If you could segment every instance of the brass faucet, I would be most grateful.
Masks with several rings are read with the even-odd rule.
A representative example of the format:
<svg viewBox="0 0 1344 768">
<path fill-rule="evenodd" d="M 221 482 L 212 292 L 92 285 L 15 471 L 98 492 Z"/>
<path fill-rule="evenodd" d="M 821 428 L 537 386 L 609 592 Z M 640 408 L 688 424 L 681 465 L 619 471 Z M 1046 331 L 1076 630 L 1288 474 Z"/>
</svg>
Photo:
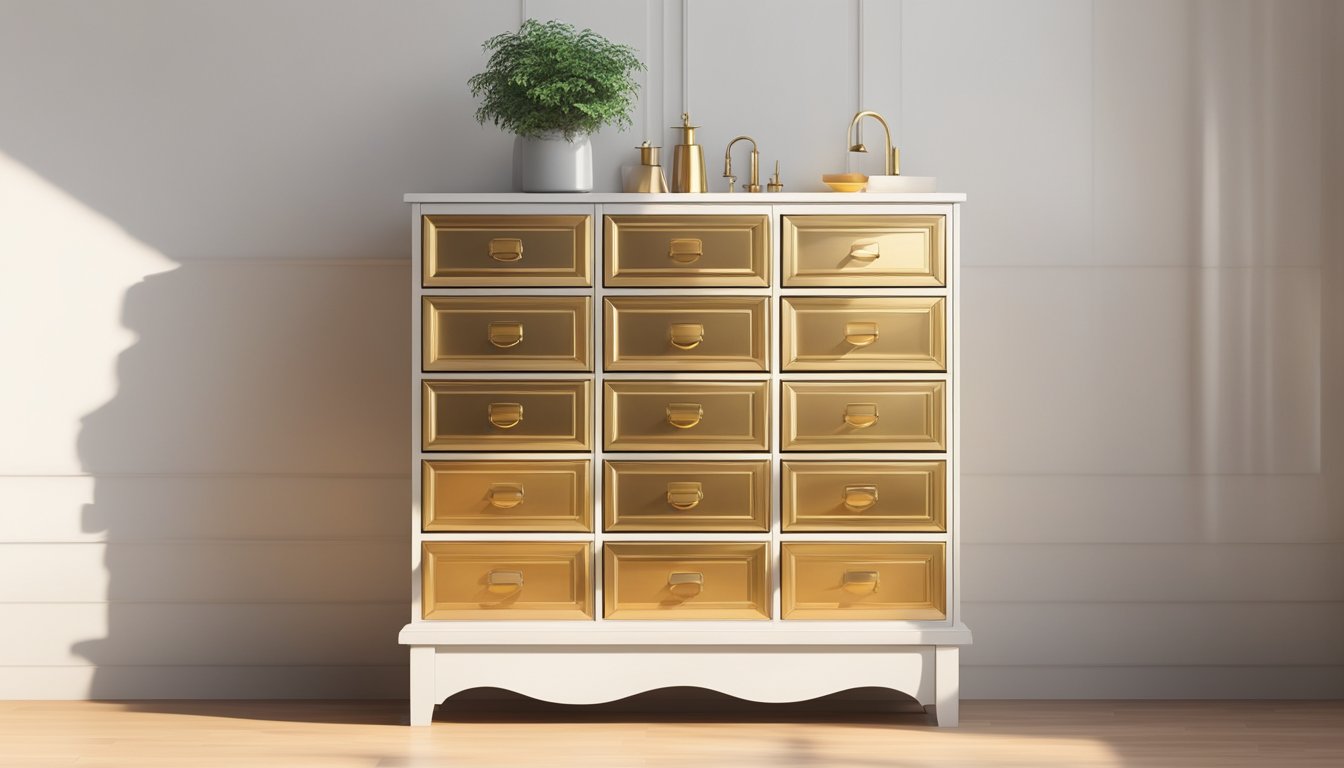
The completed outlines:
<svg viewBox="0 0 1344 768">
<path fill-rule="evenodd" d="M 743 191 L 750 192 L 761 192 L 762 188 L 759 182 L 759 154 L 756 141 L 749 136 L 741 135 L 731 140 L 725 151 L 723 177 L 729 179 L 728 188 L 729 193 L 733 190 L 737 177 L 733 175 L 731 153 L 733 147 L 738 141 L 745 140 L 750 141 L 752 145 L 750 157 L 750 181 L 742 186 Z"/>
<path fill-rule="evenodd" d="M 884 154 L 885 175 L 899 175 L 900 171 L 899 151 L 893 144 L 890 129 L 887 123 L 878 113 L 871 111 L 861 111 L 855 115 L 851 123 L 847 136 L 848 152 L 868 152 L 861 139 L 861 134 L 858 129 L 861 119 L 865 117 L 875 118 L 881 125 L 884 130 L 886 142 Z"/>
</svg>

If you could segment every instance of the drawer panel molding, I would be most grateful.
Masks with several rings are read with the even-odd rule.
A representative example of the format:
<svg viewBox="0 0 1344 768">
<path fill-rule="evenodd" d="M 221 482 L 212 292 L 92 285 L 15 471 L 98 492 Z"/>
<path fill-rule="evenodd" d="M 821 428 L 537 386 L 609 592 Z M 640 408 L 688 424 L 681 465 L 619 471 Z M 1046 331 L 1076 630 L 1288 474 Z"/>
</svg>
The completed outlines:
<svg viewBox="0 0 1344 768">
<path fill-rule="evenodd" d="M 941 532 L 946 530 L 946 461 L 874 461 L 848 462 L 784 460 L 782 464 L 782 531 L 789 532 L 864 531 L 881 532 Z"/>
<path fill-rule="evenodd" d="M 946 300 L 940 297 L 785 297 L 781 300 L 782 367 L 783 371 L 944 371 L 946 367 Z"/>
<path fill-rule="evenodd" d="M 633 296 L 607 298 L 604 302 L 604 362 L 606 371 L 767 371 L 768 298 Z"/>
<path fill-rule="evenodd" d="M 606 542 L 604 546 L 604 617 L 612 620 L 635 619 L 769 619 L 768 545 L 764 543 L 712 542 L 681 543 L 643 542 Z"/>
<path fill-rule="evenodd" d="M 678 215 L 615 214 L 604 216 L 604 247 L 605 285 L 613 287 L 721 286 L 764 287 L 769 286 L 769 217 L 763 214 L 747 215 L 704 214 Z"/>
<path fill-rule="evenodd" d="M 946 618 L 945 544 L 938 542 L 786 542 L 781 545 L 781 617 L 786 620 L 808 619 L 829 620 L 863 619 L 870 620 L 941 620 Z"/>
<path fill-rule="evenodd" d="M 766 451 L 769 446 L 768 418 L 769 384 L 765 381 L 729 382 L 674 382 L 635 380 L 607 380 L 604 387 L 604 445 L 608 451 Z"/>
<path fill-rule="evenodd" d="M 583 214 L 527 215 L 450 214 L 422 216 L 423 284 L 427 287 L 476 286 L 592 286 L 592 216 Z"/>
<path fill-rule="evenodd" d="M 845 286 L 862 287 L 942 286 L 946 284 L 946 217 L 941 215 L 886 214 L 829 215 L 786 215 L 782 217 L 783 286 L 791 287 Z"/>
<path fill-rule="evenodd" d="M 604 529 L 611 532 L 652 531 L 717 531 L 764 532 L 769 530 L 769 489 L 770 463 L 766 461 L 606 461 L 604 468 Z"/>
<path fill-rule="evenodd" d="M 427 371 L 588 371 L 592 369 L 589 339 L 591 334 L 591 298 L 586 296 L 504 297 L 435 297 L 424 297 L 422 304 L 423 369 Z"/>
<path fill-rule="evenodd" d="M 945 382 L 936 381 L 829 382 L 811 381 L 786 381 L 782 383 L 781 448 L 786 451 L 945 451 Z"/>
<path fill-rule="evenodd" d="M 452 460 L 454 461 L 422 461 L 423 530 L 432 531 L 592 531 L 592 508 L 591 465 L 587 460 L 563 461 L 530 461 Z"/>
<path fill-rule="evenodd" d="M 422 445 L 424 450 L 465 451 L 588 450 L 591 444 L 589 420 L 592 380 L 535 381 L 519 379 L 478 379 L 474 380 L 427 380 L 422 383 L 423 410 Z"/>
<path fill-rule="evenodd" d="M 590 542 L 435 541 L 422 544 L 422 591 L 424 619 L 569 620 L 593 618 L 593 592 L 591 580 L 591 546 Z"/>
</svg>

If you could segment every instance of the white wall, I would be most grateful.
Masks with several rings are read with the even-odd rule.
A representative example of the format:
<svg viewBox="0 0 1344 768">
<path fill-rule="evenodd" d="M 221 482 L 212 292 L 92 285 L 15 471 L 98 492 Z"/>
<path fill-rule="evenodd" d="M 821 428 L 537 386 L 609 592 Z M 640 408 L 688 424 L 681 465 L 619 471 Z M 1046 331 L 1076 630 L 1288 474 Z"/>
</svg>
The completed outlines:
<svg viewBox="0 0 1344 768">
<path fill-rule="evenodd" d="M 766 165 L 780 158 L 789 189 L 815 189 L 818 174 L 844 167 L 841 134 L 860 99 L 893 120 L 907 173 L 939 175 L 942 189 L 965 191 L 965 609 L 978 643 L 964 655 L 967 697 L 1344 696 L 1344 270 L 1341 252 L 1344 9 L 1331 2 L 1147 0 L 691 2 L 687 88 L 682 89 L 682 3 L 557 0 L 506 2 L 224 2 L 0 0 L 0 698 L 402 695 L 405 658 L 394 637 L 405 617 L 408 222 L 402 192 L 506 189 L 511 138 L 475 124 L 464 80 L 482 65 L 479 41 L 530 14 L 583 24 L 642 49 L 651 67 L 635 131 L 598 137 L 598 184 L 609 190 L 645 135 L 667 145 L 686 95 L 716 175 L 723 142 L 741 132 L 758 138 Z"/>
</svg>

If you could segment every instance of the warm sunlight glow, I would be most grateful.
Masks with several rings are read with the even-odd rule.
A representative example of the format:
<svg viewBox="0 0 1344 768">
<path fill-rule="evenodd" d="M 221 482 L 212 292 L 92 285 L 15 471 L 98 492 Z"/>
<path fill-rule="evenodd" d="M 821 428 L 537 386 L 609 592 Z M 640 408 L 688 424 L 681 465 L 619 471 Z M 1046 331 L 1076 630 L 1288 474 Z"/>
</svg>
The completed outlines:
<svg viewBox="0 0 1344 768">
<path fill-rule="evenodd" d="M 114 223 L 4 154 L 0 154 L 0 260 L 0 356 L 6 373 L 0 377 L 0 423 L 6 432 L 23 437 L 0 442 L 0 461 L 10 474 L 65 475 L 83 472 L 75 448 L 82 417 L 107 402 L 116 393 L 116 359 L 134 341 L 134 335 L 124 327 L 120 316 L 125 291 L 148 275 L 167 270 L 173 262 L 127 234 Z"/>
</svg>

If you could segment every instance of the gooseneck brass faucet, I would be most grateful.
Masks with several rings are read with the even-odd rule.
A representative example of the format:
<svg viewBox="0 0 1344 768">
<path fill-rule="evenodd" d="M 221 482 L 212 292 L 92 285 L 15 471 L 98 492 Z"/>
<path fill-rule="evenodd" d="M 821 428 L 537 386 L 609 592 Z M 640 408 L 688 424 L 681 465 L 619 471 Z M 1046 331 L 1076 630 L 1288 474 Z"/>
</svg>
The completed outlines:
<svg viewBox="0 0 1344 768">
<path fill-rule="evenodd" d="M 847 136 L 848 152 L 868 152 L 867 148 L 862 142 L 858 130 L 861 119 L 865 117 L 875 118 L 881 125 L 885 134 L 884 166 L 886 175 L 900 175 L 899 151 L 893 144 L 890 129 L 887 122 L 878 113 L 871 111 L 860 111 L 853 117 Z"/>
<path fill-rule="evenodd" d="M 725 150 L 723 178 L 729 178 L 728 189 L 729 193 L 733 190 L 737 177 L 733 175 L 731 153 L 733 147 L 738 141 L 745 140 L 751 142 L 752 146 L 750 157 L 750 170 L 749 183 L 742 185 L 743 192 L 761 192 L 762 188 L 759 182 L 759 154 L 756 141 L 751 136 L 741 135 L 731 140 Z"/>
</svg>

